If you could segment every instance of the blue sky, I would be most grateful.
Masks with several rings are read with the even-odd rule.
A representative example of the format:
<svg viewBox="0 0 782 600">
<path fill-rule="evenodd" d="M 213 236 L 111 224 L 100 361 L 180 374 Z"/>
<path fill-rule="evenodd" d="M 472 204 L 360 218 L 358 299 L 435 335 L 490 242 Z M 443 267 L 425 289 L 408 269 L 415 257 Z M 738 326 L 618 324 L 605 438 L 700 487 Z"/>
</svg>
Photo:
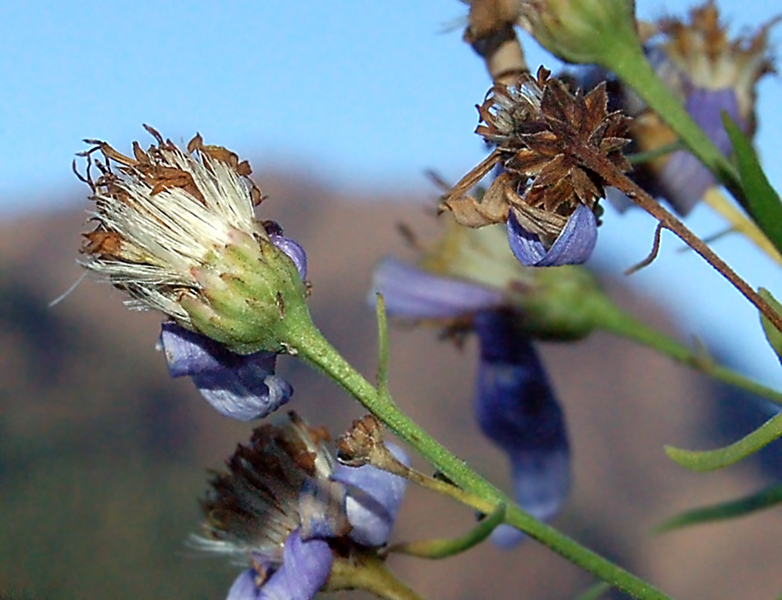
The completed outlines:
<svg viewBox="0 0 782 600">
<path fill-rule="evenodd" d="M 251 158 L 258 176 L 279 166 L 313 173 L 324 182 L 357 190 L 415 190 L 432 195 L 422 171 L 432 167 L 452 181 L 458 178 L 483 157 L 483 147 L 473 132 L 476 122 L 475 104 L 481 101 L 489 83 L 483 65 L 460 40 L 460 27 L 467 8 L 455 0 L 435 0 L 398 2 L 339 0 L 324 2 L 283 1 L 175 2 L 145 0 L 107 3 L 86 0 L 78 3 L 35 1 L 0 3 L 0 70 L 4 75 L 0 106 L 0 219 L 25 211 L 56 208 L 85 192 L 70 172 L 73 154 L 82 149 L 81 138 L 97 136 L 126 151 L 132 139 L 147 140 L 140 124 L 149 123 L 176 141 L 186 141 L 199 130 L 208 143 L 219 143 Z M 728 340 L 750 370 L 779 383 L 778 364 L 770 352 L 751 351 L 761 342 L 756 316 L 746 302 L 694 255 L 676 253 L 679 243 L 665 236 L 662 255 L 654 265 L 630 278 L 645 293 L 671 301 L 686 331 L 702 336 L 718 334 Z M 644 257 L 650 249 L 654 222 L 639 211 L 620 217 L 609 211 L 600 235 L 596 260 L 618 273 Z M 760 87 L 758 148 L 768 161 L 771 181 L 782 184 L 779 133 L 782 129 L 778 100 L 782 87 L 776 76 L 767 78 Z M 717 242 L 716 250 L 736 266 L 753 286 L 764 285 L 782 296 L 778 270 L 740 237 Z M 776 2 L 717 2 L 735 32 L 767 20 L 779 12 Z M 637 0 L 639 15 L 647 19 L 671 12 L 680 16 L 683 3 Z M 722 227 L 706 208 L 698 208 L 688 222 L 695 231 L 707 236 Z M 558 65 L 527 38 L 529 64 Z M 779 42 L 782 26 L 771 37 Z"/>
</svg>

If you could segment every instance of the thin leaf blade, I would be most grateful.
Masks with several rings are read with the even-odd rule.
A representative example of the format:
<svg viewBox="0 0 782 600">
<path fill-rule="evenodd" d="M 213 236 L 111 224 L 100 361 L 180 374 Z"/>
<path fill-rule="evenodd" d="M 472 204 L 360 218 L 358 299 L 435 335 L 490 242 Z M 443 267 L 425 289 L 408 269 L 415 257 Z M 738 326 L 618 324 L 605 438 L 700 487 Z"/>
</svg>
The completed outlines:
<svg viewBox="0 0 782 600">
<path fill-rule="evenodd" d="M 782 484 L 774 484 L 754 494 L 738 499 L 686 511 L 666 521 L 656 528 L 656 532 L 661 533 L 680 529 L 686 527 L 735 519 L 775 506 L 782 503 Z"/>
<path fill-rule="evenodd" d="M 742 200 L 742 204 L 752 218 L 777 249 L 782 251 L 782 203 L 779 196 L 769 182 L 750 142 L 742 132 L 737 123 L 731 119 L 729 115 L 723 112 L 723 123 L 730 139 L 736 156 L 738 170 L 745 196 Z"/>
<path fill-rule="evenodd" d="M 680 465 L 691 470 L 702 472 L 717 470 L 731 465 L 761 449 L 782 436 L 782 413 L 774 416 L 761 426 L 743 438 L 726 447 L 708 451 L 692 451 L 666 446 L 665 450 L 669 457 Z"/>
</svg>

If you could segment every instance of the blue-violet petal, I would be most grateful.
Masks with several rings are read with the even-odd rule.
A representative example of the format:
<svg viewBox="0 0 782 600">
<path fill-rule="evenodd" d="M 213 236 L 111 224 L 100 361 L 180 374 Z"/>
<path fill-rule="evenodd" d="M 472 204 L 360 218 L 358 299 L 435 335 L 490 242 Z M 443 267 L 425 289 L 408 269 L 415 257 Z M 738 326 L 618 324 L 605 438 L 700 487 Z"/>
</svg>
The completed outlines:
<svg viewBox="0 0 782 600">
<path fill-rule="evenodd" d="M 266 416 L 287 402 L 292 395 L 293 389 L 287 381 L 275 375 L 276 354 L 263 351 L 248 355 L 239 355 L 231 352 L 218 343 L 200 334 L 188 330 L 172 322 L 165 322 L 162 326 L 159 348 L 163 350 L 172 377 L 190 376 L 204 398 L 221 414 L 239 420 L 246 421 Z"/>
<path fill-rule="evenodd" d="M 597 221 L 593 211 L 585 205 L 579 204 L 552 245 L 548 250 L 536 234 L 527 231 L 521 226 L 511 210 L 508 218 L 507 225 L 510 248 L 515 256 L 524 266 L 535 267 L 549 267 L 584 263 L 591 255 L 595 247 L 597 238 Z"/>
<path fill-rule="evenodd" d="M 294 263 L 302 280 L 306 280 L 307 270 L 307 259 L 306 252 L 300 244 L 291 238 L 275 234 L 271 234 L 270 239 L 274 245 L 285 253 Z"/>
<path fill-rule="evenodd" d="M 333 560 L 332 551 L 327 542 L 317 539 L 302 541 L 297 530 L 289 535 L 284 544 L 282 565 L 261 588 L 258 600 L 311 600 L 326 582 L 330 574 Z"/>
<path fill-rule="evenodd" d="M 475 406 L 477 420 L 484 434 L 506 453 L 510 460 L 515 500 L 526 510 L 540 520 L 548 520 L 558 512 L 570 490 L 569 447 L 564 415 L 549 383 L 545 372 L 530 341 L 514 327 L 514 314 L 509 311 L 484 311 L 475 316 L 474 327 L 480 339 L 481 357 L 476 387 Z M 513 533 L 507 528 L 499 528 L 493 539 L 506 546 L 521 539 L 520 533 Z"/>
<path fill-rule="evenodd" d="M 369 465 L 354 467 L 338 465 L 332 478 L 346 485 L 348 489 L 346 504 L 348 519 L 353 527 L 349 535 L 357 543 L 368 546 L 383 546 L 389 537 L 405 492 L 407 480 L 398 476 Z M 402 448 L 389 442 L 387 448 L 402 464 L 409 465 L 409 458 Z"/>
<path fill-rule="evenodd" d="M 368 301 L 374 306 L 377 292 L 382 293 L 388 314 L 394 316 L 416 319 L 440 319 L 457 317 L 470 312 L 496 306 L 503 302 L 502 292 L 456 279 L 439 276 L 407 264 L 392 257 L 385 257 L 378 266 L 373 275 L 373 284 Z"/>
</svg>

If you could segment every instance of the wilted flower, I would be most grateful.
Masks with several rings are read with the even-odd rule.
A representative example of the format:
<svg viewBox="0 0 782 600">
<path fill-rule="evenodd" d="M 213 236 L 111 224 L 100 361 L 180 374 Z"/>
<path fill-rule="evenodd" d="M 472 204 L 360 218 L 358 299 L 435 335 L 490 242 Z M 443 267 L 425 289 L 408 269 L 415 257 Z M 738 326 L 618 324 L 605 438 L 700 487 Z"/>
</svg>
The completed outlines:
<svg viewBox="0 0 782 600">
<path fill-rule="evenodd" d="M 720 23 L 717 8 L 712 1 L 691 10 L 689 24 L 674 18 L 665 18 L 650 26 L 651 39 L 646 49 L 649 60 L 661 78 L 681 101 L 692 118 L 704 131 L 721 152 L 728 156 L 731 150 L 731 144 L 722 122 L 722 112 L 727 113 L 749 138 L 754 134 L 756 125 L 755 112 L 756 84 L 763 75 L 774 71 L 768 47 L 768 32 L 778 19 L 769 22 L 754 33 L 730 39 L 726 27 Z M 633 175 L 643 187 L 652 194 L 666 199 L 679 214 L 686 215 L 716 181 L 711 172 L 686 150 L 677 150 L 644 163 Z M 630 114 L 636 115 L 631 125 L 632 138 L 639 152 L 650 152 L 675 142 L 677 137 L 656 113 L 645 107 L 632 91 L 627 91 L 624 96 L 625 107 Z"/>
<path fill-rule="evenodd" d="M 254 431 L 250 446 L 239 445 L 227 463 L 228 471 L 214 476 L 211 493 L 201 504 L 207 519 L 204 528 L 204 536 L 195 538 L 195 543 L 203 549 L 230 557 L 240 564 L 250 565 L 235 581 L 228 595 L 228 600 L 247 600 L 259 598 L 311 598 L 322 588 L 335 589 L 335 582 L 327 581 L 336 562 L 354 562 L 362 553 L 374 552 L 386 542 L 405 488 L 405 480 L 369 466 L 354 468 L 337 465 L 324 446 L 325 431 L 309 427 L 292 412 L 280 425 L 265 424 Z M 394 452 L 401 456 L 401 448 Z"/>
<path fill-rule="evenodd" d="M 145 151 L 134 142 L 133 157 L 125 156 L 103 141 L 86 140 L 95 147 L 81 154 L 89 161 L 85 180 L 92 190 L 94 230 L 86 235 L 82 251 L 90 257 L 83 265 L 131 296 L 131 307 L 160 310 L 186 329 L 196 331 L 227 346 L 231 351 L 247 354 L 261 350 L 276 351 L 284 350 L 283 331 L 289 321 L 308 316 L 305 300 L 306 290 L 299 273 L 305 259 L 302 249 L 282 236 L 276 223 L 256 221 L 253 208 L 263 200 L 260 190 L 250 179 L 250 165 L 223 147 L 205 145 L 197 135 L 184 151 L 147 126 L 157 143 Z M 91 166 L 101 171 L 97 179 L 92 178 Z M 97 152 L 103 155 L 103 161 L 94 158 Z"/>
<path fill-rule="evenodd" d="M 483 123 L 476 131 L 487 141 L 497 146 L 493 153 L 460 181 L 443 199 L 441 208 L 452 211 L 460 224 L 470 227 L 481 227 L 496 223 L 506 223 L 512 251 L 525 266 L 556 266 L 581 263 L 587 260 L 595 246 L 600 208 L 597 202 L 605 196 L 606 183 L 584 160 L 584 148 L 602 155 L 619 171 L 627 171 L 629 166 L 621 151 L 626 142 L 627 120 L 620 112 L 608 112 L 605 86 L 599 86 L 585 95 L 579 90 L 573 95 L 563 83 L 541 68 L 536 78 L 526 74 L 513 86 L 495 85 L 478 109 Z M 465 194 L 498 164 L 504 170 L 493 182 L 480 201 Z"/>
</svg>

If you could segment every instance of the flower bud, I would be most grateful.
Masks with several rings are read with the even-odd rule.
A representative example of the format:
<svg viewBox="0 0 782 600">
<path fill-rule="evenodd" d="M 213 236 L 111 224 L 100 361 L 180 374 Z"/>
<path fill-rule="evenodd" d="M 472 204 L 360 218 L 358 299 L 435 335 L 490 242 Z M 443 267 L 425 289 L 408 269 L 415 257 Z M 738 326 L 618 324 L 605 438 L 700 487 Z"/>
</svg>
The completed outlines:
<svg viewBox="0 0 782 600">
<path fill-rule="evenodd" d="M 518 23 L 533 35 L 541 45 L 557 56 L 568 62 L 586 64 L 595 63 L 602 64 L 606 56 L 617 50 L 617 46 L 628 43 L 638 45 L 634 13 L 635 9 L 633 0 L 524 0 L 518 16 Z"/>
</svg>

